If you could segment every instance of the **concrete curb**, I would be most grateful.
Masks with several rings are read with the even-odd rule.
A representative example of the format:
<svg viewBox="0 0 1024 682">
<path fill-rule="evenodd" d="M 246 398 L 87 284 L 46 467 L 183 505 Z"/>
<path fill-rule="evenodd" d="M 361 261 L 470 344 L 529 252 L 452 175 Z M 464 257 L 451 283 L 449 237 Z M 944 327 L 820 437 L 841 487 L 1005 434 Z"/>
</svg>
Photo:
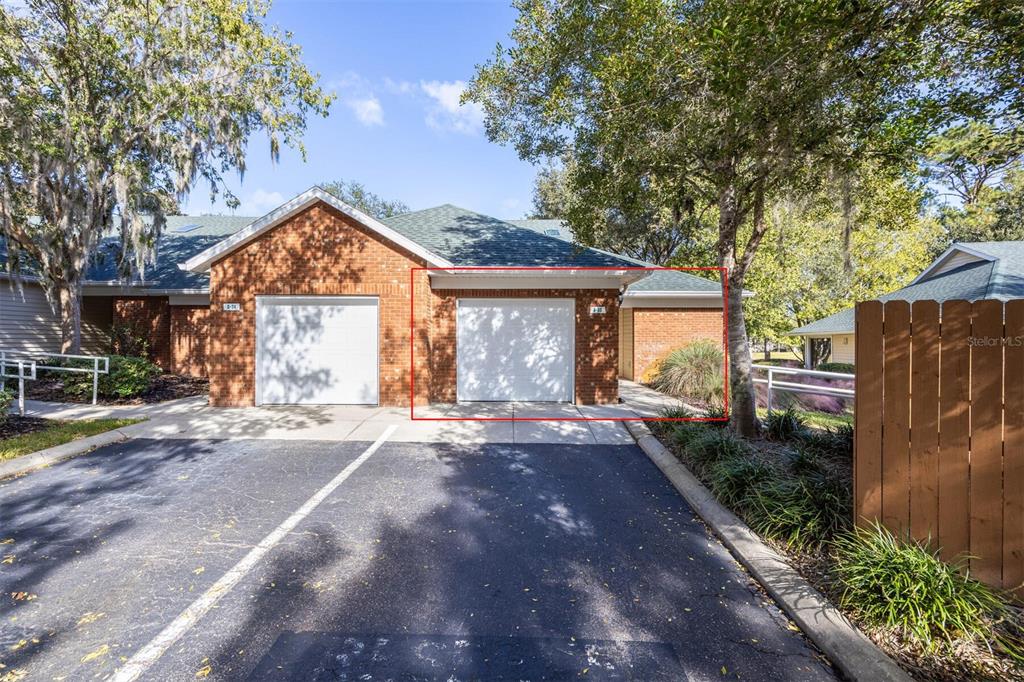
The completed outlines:
<svg viewBox="0 0 1024 682">
<path fill-rule="evenodd" d="M 849 680 L 869 682 L 909 682 L 913 679 L 851 623 L 778 554 L 769 547 L 735 515 L 719 503 L 710 492 L 651 432 L 644 422 L 626 421 L 626 426 L 639 446 L 664 474 L 690 505 L 712 529 L 740 563 L 751 573 L 785 612 Z"/>
<path fill-rule="evenodd" d="M 88 452 L 103 446 L 127 440 L 133 436 L 121 429 L 114 429 L 102 433 L 69 442 L 17 457 L 9 461 L 0 463 L 0 480 L 27 473 Z"/>
</svg>

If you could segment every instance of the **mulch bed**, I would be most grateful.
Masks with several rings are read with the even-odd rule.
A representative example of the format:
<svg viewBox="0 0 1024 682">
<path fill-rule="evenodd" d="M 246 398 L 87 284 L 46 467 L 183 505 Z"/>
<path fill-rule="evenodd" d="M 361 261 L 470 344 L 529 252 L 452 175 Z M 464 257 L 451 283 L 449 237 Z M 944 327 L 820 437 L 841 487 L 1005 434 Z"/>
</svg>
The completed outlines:
<svg viewBox="0 0 1024 682">
<path fill-rule="evenodd" d="M 132 405 L 149 404 L 189 397 L 206 395 L 210 387 L 207 379 L 168 374 L 163 374 L 154 378 L 151 386 L 143 395 L 125 399 L 99 397 L 99 403 L 106 405 Z M 53 402 L 91 403 L 91 393 L 85 396 L 73 396 L 65 393 L 61 379 L 46 378 L 35 381 L 26 382 L 25 398 Z"/>
<path fill-rule="evenodd" d="M 0 441 L 17 436 L 44 430 L 52 424 L 52 420 L 36 417 L 24 417 L 17 415 L 9 415 L 6 421 L 0 422 Z"/>
</svg>

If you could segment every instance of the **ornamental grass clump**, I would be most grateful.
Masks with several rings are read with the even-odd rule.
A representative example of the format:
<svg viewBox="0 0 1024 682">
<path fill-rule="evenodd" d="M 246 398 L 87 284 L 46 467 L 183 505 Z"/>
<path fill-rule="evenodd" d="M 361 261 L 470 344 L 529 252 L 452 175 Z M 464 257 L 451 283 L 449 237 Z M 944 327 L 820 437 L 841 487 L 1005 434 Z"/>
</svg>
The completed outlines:
<svg viewBox="0 0 1024 682">
<path fill-rule="evenodd" d="M 745 517 L 752 529 L 761 535 L 781 543 L 793 550 L 800 551 L 817 549 L 849 527 L 852 514 L 852 503 L 849 485 L 840 477 L 830 472 L 800 475 L 780 475 L 767 478 L 752 488 L 745 505 Z"/>
<path fill-rule="evenodd" d="M 710 340 L 698 340 L 688 345 L 670 352 L 659 365 L 657 373 L 651 382 L 655 389 L 676 397 L 689 398 L 710 406 L 721 406 L 724 402 L 725 389 L 724 370 L 724 356 L 721 346 Z"/>
<path fill-rule="evenodd" d="M 964 639 L 993 639 L 993 626 L 1008 615 L 1008 607 L 996 590 L 968 576 L 965 559 L 946 564 L 927 544 L 901 540 L 883 526 L 877 524 L 839 536 L 834 544 L 835 570 L 842 587 L 841 604 L 871 625 L 896 629 L 928 650 Z M 1005 648 L 1007 640 L 996 638 Z"/>
<path fill-rule="evenodd" d="M 713 462 L 706 468 L 706 478 L 709 486 L 716 498 L 731 509 L 739 511 L 746 507 L 751 491 L 755 486 L 768 479 L 774 474 L 771 468 L 761 460 L 751 456 L 729 456 Z"/>
<path fill-rule="evenodd" d="M 792 406 L 783 411 L 772 411 L 768 413 L 764 423 L 766 436 L 771 440 L 781 442 L 786 442 L 794 440 L 800 437 L 808 430 L 804 419 Z"/>
<path fill-rule="evenodd" d="M 747 458 L 751 456 L 750 448 L 748 444 L 730 430 L 724 429 L 702 428 L 700 432 L 690 439 L 685 448 L 687 456 L 696 470 L 703 476 L 706 472 L 708 467 L 716 461 L 729 458 Z"/>
</svg>

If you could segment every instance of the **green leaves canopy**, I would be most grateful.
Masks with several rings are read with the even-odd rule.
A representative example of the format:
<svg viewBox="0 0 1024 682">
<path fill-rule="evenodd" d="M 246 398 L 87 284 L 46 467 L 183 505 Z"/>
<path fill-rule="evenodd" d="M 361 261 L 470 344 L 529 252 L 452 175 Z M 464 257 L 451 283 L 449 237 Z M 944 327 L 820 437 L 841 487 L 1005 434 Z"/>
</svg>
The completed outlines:
<svg viewBox="0 0 1024 682">
<path fill-rule="evenodd" d="M 209 183 L 211 195 L 223 190 L 223 174 L 230 170 L 244 171 L 247 140 L 259 129 L 267 132 L 271 156 L 277 157 L 282 144 L 300 149 L 307 114 L 326 114 L 330 100 L 317 85 L 317 79 L 302 63 L 299 49 L 286 34 L 264 25 L 265 3 L 240 0 L 29 0 L 17 8 L 0 7 L 0 235 L 6 238 L 10 254 L 7 266 L 16 272 L 29 260 L 39 268 L 51 300 L 60 299 L 66 347 L 77 348 L 77 304 L 82 276 L 102 234 L 119 231 L 123 241 L 122 271 L 142 273 L 163 224 L 163 215 L 201 178 Z M 227 192 L 229 205 L 238 202 Z"/>
</svg>

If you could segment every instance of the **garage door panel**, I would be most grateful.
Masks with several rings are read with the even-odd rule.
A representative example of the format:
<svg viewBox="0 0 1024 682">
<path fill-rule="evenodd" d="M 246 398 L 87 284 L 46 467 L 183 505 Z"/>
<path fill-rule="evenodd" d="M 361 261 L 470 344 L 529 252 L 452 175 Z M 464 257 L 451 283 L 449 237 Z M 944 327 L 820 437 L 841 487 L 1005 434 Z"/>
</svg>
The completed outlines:
<svg viewBox="0 0 1024 682">
<path fill-rule="evenodd" d="M 459 299 L 457 324 L 458 398 L 465 401 L 572 401 L 573 350 L 575 320 L 573 299 Z"/>
<path fill-rule="evenodd" d="M 260 404 L 376 404 L 378 399 L 378 308 L 376 299 L 269 297 L 258 305 L 257 372 Z"/>
</svg>

